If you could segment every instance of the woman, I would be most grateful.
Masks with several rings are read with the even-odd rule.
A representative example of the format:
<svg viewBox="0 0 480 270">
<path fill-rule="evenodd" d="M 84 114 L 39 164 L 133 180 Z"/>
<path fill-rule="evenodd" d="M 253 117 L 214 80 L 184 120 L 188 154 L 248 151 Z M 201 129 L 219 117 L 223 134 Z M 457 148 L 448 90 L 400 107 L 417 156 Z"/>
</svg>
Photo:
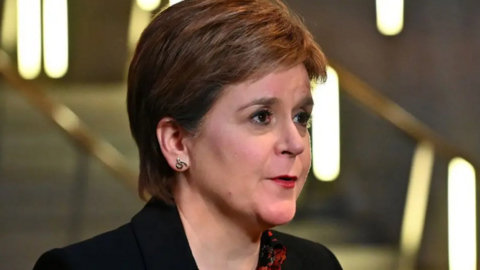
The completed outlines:
<svg viewBox="0 0 480 270">
<path fill-rule="evenodd" d="M 297 198 L 304 184 L 311 164 L 310 143 L 308 127 L 312 107 L 311 82 L 325 79 L 326 61 L 322 52 L 302 23 L 280 1 L 258 0 L 186 0 L 163 11 L 155 17 L 142 34 L 129 70 L 127 103 L 131 130 L 139 149 L 140 157 L 139 191 L 141 196 L 153 196 L 144 208 L 131 222 L 115 230 L 77 244 L 45 253 L 37 262 L 34 270 L 53 269 L 241 269 L 276 270 L 341 269 L 336 257 L 322 245 L 270 230 L 275 226 L 287 223 L 294 217 Z"/>
</svg>

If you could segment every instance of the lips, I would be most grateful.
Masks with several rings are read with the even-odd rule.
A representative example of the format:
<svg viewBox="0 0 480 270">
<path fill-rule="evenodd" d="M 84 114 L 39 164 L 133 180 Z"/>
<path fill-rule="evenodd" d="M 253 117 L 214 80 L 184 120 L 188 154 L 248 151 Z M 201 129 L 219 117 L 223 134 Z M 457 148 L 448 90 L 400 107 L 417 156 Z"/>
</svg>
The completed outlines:
<svg viewBox="0 0 480 270">
<path fill-rule="evenodd" d="M 298 178 L 296 176 L 284 175 L 279 175 L 281 176 L 277 176 L 273 178 L 271 178 L 271 180 L 275 180 L 288 181 L 296 181 Z"/>
<path fill-rule="evenodd" d="M 281 175 L 269 179 L 271 180 L 275 183 L 282 187 L 287 189 L 291 189 L 295 187 L 296 182 L 297 178 L 296 176 L 285 175 Z"/>
</svg>

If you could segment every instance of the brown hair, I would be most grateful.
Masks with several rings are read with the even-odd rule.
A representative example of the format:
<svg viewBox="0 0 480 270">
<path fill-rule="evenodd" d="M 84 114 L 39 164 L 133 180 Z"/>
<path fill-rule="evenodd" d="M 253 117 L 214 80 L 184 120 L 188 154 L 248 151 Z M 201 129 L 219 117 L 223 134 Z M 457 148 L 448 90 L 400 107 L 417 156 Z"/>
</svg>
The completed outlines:
<svg viewBox="0 0 480 270">
<path fill-rule="evenodd" d="M 201 121 L 227 85 L 261 77 L 281 67 L 292 67 L 303 62 L 311 80 L 326 80 L 326 60 L 321 50 L 301 21 L 279 0 L 185 0 L 162 11 L 155 17 L 144 31 L 139 41 L 129 69 L 127 103 L 131 132 L 138 146 L 140 159 L 139 192 L 141 198 L 145 200 L 145 193 L 168 202 L 173 202 L 171 192 L 174 171 L 168 164 L 163 155 L 156 137 L 156 126 L 163 117 L 173 117 L 182 128 L 193 134 L 197 131 Z"/>
</svg>

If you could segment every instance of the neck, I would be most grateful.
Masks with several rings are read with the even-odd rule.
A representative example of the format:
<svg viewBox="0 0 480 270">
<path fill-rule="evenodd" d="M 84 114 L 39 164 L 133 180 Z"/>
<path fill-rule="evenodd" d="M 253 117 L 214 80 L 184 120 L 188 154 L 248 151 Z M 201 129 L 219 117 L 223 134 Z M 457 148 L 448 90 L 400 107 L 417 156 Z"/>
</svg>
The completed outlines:
<svg viewBox="0 0 480 270">
<path fill-rule="evenodd" d="M 261 235 L 263 231 L 260 226 L 247 226 L 229 217 L 213 203 L 207 201 L 197 192 L 193 190 L 185 183 L 184 185 L 179 181 L 174 193 L 175 200 L 185 231 L 192 253 L 199 269 L 232 269 L 251 270 L 256 269 L 258 262 Z M 257 227 L 258 229 L 250 229 L 253 227 Z"/>
</svg>

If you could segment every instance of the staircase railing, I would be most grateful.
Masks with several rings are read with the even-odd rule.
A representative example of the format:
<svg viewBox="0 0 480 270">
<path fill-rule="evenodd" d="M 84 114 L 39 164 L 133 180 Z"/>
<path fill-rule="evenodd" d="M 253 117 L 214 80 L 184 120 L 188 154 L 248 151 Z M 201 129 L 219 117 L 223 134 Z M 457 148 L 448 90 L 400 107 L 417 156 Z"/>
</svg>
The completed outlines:
<svg viewBox="0 0 480 270">
<path fill-rule="evenodd" d="M 424 234 L 424 222 L 428 206 L 428 199 L 430 191 L 431 173 L 434 161 L 434 153 L 437 153 L 449 159 L 457 157 L 465 159 L 476 168 L 480 168 L 479 163 L 469 154 L 448 142 L 425 124 L 396 103 L 386 97 L 337 63 L 330 61 L 330 65 L 335 69 L 338 75 L 340 84 L 340 88 L 352 98 L 362 105 L 389 122 L 403 132 L 416 140 L 418 144 L 416 152 L 413 158 L 411 175 L 408 186 L 403 218 L 402 223 L 402 232 L 396 269 L 401 270 L 411 270 L 415 269 L 420 249 Z"/>
<path fill-rule="evenodd" d="M 42 87 L 33 82 L 22 79 L 6 53 L 0 49 L 0 73 L 9 84 L 32 104 L 50 120 L 78 146 L 90 155 L 94 157 L 104 165 L 106 169 L 113 173 L 121 183 L 133 190 L 137 190 L 137 174 L 130 169 L 126 160 L 120 152 L 109 143 L 99 137 L 94 135 L 93 131 L 72 111 L 68 107 L 53 100 Z"/>
<path fill-rule="evenodd" d="M 120 182 L 136 192 L 137 180 L 136 173 L 129 169 L 125 158 L 112 145 L 98 137 L 82 122 L 77 115 L 64 105 L 53 101 L 39 85 L 33 82 L 23 80 L 19 75 L 7 54 L 0 48 L 0 73 L 8 83 L 46 116 L 77 145 L 90 155 L 97 159 L 111 172 L 115 175 Z M 330 65 L 338 72 L 341 88 L 344 92 L 364 106 L 391 123 L 406 134 L 415 139 L 420 143 L 427 143 L 433 147 L 434 151 L 448 158 L 461 157 L 471 162 L 474 166 L 478 164 L 471 156 L 445 140 L 425 124 L 394 102 L 387 98 L 341 66 L 331 61 Z M 398 269 L 414 269 L 414 265 L 418 255 L 419 246 L 410 252 L 400 245 Z M 422 227 L 415 242 L 420 243 L 423 237 L 423 217 L 417 227 Z M 416 195 L 427 197 L 429 193 L 429 188 L 422 193 Z M 413 187 L 413 183 L 409 182 L 409 188 Z"/>
</svg>

